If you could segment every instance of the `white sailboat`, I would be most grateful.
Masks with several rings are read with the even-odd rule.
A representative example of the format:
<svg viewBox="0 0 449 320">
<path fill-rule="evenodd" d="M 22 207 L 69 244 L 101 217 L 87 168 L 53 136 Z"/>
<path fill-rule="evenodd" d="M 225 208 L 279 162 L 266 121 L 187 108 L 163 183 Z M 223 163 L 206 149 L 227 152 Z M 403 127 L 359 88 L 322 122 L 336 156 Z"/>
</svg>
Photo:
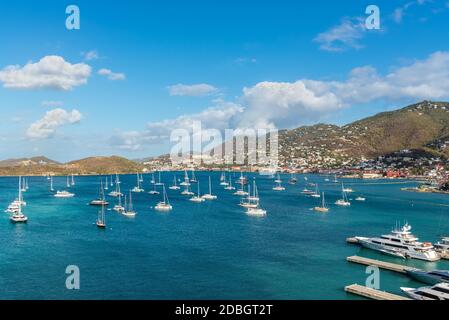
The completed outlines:
<svg viewBox="0 0 449 320">
<path fill-rule="evenodd" d="M 145 192 L 143 191 L 145 190 L 141 188 L 141 181 L 139 173 L 137 173 L 137 186 L 136 186 L 130 191 L 137 193 Z"/>
<path fill-rule="evenodd" d="M 190 186 L 191 185 L 187 185 L 186 187 L 185 185 L 183 192 L 182 190 L 181 195 L 185 195 L 190 196 L 195 194 L 191 191 Z"/>
<path fill-rule="evenodd" d="M 184 177 L 184 181 L 179 184 L 182 186 L 190 186 L 190 182 L 189 177 L 187 171 L 188 170 L 185 170 Z"/>
<path fill-rule="evenodd" d="M 217 196 L 212 194 L 211 185 L 211 178 L 209 175 L 209 193 L 207 194 L 205 194 L 201 197 L 207 200 L 213 200 L 217 199 Z"/>
<path fill-rule="evenodd" d="M 108 181 L 108 176 L 106 176 L 105 184 L 104 189 L 105 190 L 107 191 L 109 189 L 108 184 L 109 186 Z"/>
<path fill-rule="evenodd" d="M 276 183 L 275 187 L 272 188 L 272 190 L 277 191 L 284 191 L 286 190 L 285 187 L 282 186 L 282 180 L 280 178 L 279 172 L 277 175 L 277 179 L 275 181 Z"/>
<path fill-rule="evenodd" d="M 110 185 L 111 187 L 114 186 L 113 177 L 111 174 L 110 179 Z"/>
<path fill-rule="evenodd" d="M 152 172 L 152 179 L 150 181 L 151 184 L 155 184 L 156 183 L 155 178 L 154 172 Z"/>
<path fill-rule="evenodd" d="M 122 197 L 123 195 L 120 190 L 120 185 L 118 181 L 116 181 L 116 186 L 118 197 L 117 195 L 118 200 L 116 205 L 112 209 L 120 213 L 126 210 L 122 204 Z"/>
<path fill-rule="evenodd" d="M 223 186 L 228 186 L 228 183 L 226 181 L 226 175 L 224 171 L 223 171 L 220 178 L 220 185 Z"/>
<path fill-rule="evenodd" d="M 155 185 L 160 186 L 164 185 L 163 184 L 161 181 L 161 173 L 162 172 L 158 171 L 158 182 L 155 183 Z"/>
<path fill-rule="evenodd" d="M 251 196 L 251 188 L 249 184 L 248 187 L 248 197 L 242 199 L 239 205 L 245 208 L 257 208 L 260 199 L 259 199 L 257 187 L 254 179 L 253 184 L 253 193 Z"/>
<path fill-rule="evenodd" d="M 110 192 L 109 195 L 109 196 L 114 197 L 120 197 L 124 195 L 120 192 L 120 183 L 119 178 L 117 173 L 116 177 L 115 190 Z"/>
<path fill-rule="evenodd" d="M 249 216 L 258 217 L 264 217 L 267 215 L 267 211 L 264 209 L 260 207 L 260 201 L 255 180 L 253 182 L 253 186 L 254 192 L 253 196 L 247 198 L 248 202 L 246 214 Z"/>
<path fill-rule="evenodd" d="M 14 223 L 26 223 L 28 220 L 28 218 L 23 214 L 22 209 L 23 198 L 22 195 L 22 179 L 23 178 L 19 177 L 19 186 L 18 203 L 18 207 L 16 211 L 14 211 L 10 217 L 10 221 Z"/>
<path fill-rule="evenodd" d="M 160 194 L 160 192 L 156 190 L 156 183 L 154 183 L 153 186 L 153 190 L 150 190 L 148 193 L 152 195 L 156 195 Z"/>
<path fill-rule="evenodd" d="M 347 196 L 346 192 L 345 192 L 343 184 L 342 185 L 342 199 L 337 200 L 335 203 L 336 205 L 341 206 L 351 206 L 351 204 L 348 199 Z"/>
<path fill-rule="evenodd" d="M 94 206 L 106 206 L 110 204 L 105 200 L 105 196 L 104 192 L 103 183 L 102 179 L 100 177 L 100 183 L 99 196 L 97 199 L 93 200 L 89 203 L 89 205 Z"/>
<path fill-rule="evenodd" d="M 27 191 L 26 184 L 26 178 L 24 177 L 19 179 L 21 179 L 21 192 L 23 193 Z"/>
<path fill-rule="evenodd" d="M 314 211 L 318 212 L 325 213 L 329 212 L 329 208 L 326 205 L 325 200 L 325 196 L 323 191 L 322 196 L 322 201 L 321 206 L 318 206 L 314 208 Z"/>
<path fill-rule="evenodd" d="M 195 176 L 195 171 L 196 170 L 192 169 L 192 178 L 190 180 L 191 183 L 197 183 L 197 180 Z"/>
<path fill-rule="evenodd" d="M 129 202 L 127 203 L 126 197 L 125 200 L 125 210 L 119 212 L 123 215 L 127 217 L 134 217 L 136 216 L 136 212 L 134 211 L 132 199 L 132 193 L 133 192 L 129 191 Z"/>
<path fill-rule="evenodd" d="M 196 195 L 189 199 L 190 201 L 200 203 L 200 202 L 204 202 L 205 200 L 205 199 L 201 197 L 200 192 L 200 185 L 198 181 L 197 186 L 197 195 Z"/>
<path fill-rule="evenodd" d="M 50 176 L 50 191 L 53 192 L 54 191 L 53 180 L 53 176 Z"/>
<path fill-rule="evenodd" d="M 75 181 L 73 173 L 71 176 L 71 186 L 74 186 L 75 185 Z"/>
<path fill-rule="evenodd" d="M 168 188 L 171 190 L 180 190 L 180 188 L 177 184 L 176 175 L 174 177 L 173 185 Z"/>
<path fill-rule="evenodd" d="M 318 185 L 317 183 L 315 187 L 315 192 L 310 195 L 311 197 L 316 198 L 320 198 L 321 196 L 319 192 Z"/>
<path fill-rule="evenodd" d="M 228 190 L 230 191 L 235 190 L 235 186 L 234 188 L 232 184 L 232 178 L 230 174 L 229 177 L 229 182 L 225 188 L 223 189 Z"/>
<path fill-rule="evenodd" d="M 67 176 L 66 179 L 66 187 L 69 188 L 71 187 L 70 180 L 69 181 L 69 176 Z"/>
<path fill-rule="evenodd" d="M 233 193 L 235 195 L 240 196 L 244 196 L 248 195 L 248 192 L 244 191 L 244 183 L 239 184 L 241 185 L 240 189 Z"/>
<path fill-rule="evenodd" d="M 165 183 L 163 186 L 163 201 L 159 202 L 158 203 L 155 207 L 155 210 L 162 211 L 169 211 L 173 209 L 171 204 L 169 202 L 167 193 L 165 187 Z"/>
</svg>

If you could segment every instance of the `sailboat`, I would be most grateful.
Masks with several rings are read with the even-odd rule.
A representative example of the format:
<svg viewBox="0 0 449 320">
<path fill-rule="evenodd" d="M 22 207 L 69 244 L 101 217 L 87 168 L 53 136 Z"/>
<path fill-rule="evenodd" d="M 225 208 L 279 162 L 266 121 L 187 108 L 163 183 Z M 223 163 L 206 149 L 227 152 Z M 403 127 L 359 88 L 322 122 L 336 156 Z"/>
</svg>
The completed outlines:
<svg viewBox="0 0 449 320">
<path fill-rule="evenodd" d="M 125 200 L 125 210 L 121 211 L 120 213 L 125 216 L 128 217 L 135 217 L 136 215 L 136 213 L 133 208 L 132 196 L 132 192 L 130 190 L 129 193 L 129 202 L 127 203 L 126 197 Z"/>
<path fill-rule="evenodd" d="M 279 172 L 277 175 L 277 179 L 275 180 L 276 184 L 276 186 L 272 188 L 272 190 L 277 191 L 285 191 L 285 187 L 282 186 L 282 180 L 280 178 Z"/>
<path fill-rule="evenodd" d="M 160 194 L 160 192 L 156 190 L 156 184 L 157 183 L 153 184 L 153 190 L 150 190 L 148 193 L 152 195 L 156 195 Z"/>
<path fill-rule="evenodd" d="M 220 178 L 220 185 L 223 186 L 228 186 L 228 182 L 226 182 L 226 175 L 224 171 L 223 171 Z"/>
<path fill-rule="evenodd" d="M 137 186 L 136 186 L 130 191 L 137 193 L 144 192 L 144 189 L 141 188 L 141 181 L 139 173 L 137 173 Z"/>
<path fill-rule="evenodd" d="M 192 169 L 192 178 L 190 179 L 190 183 L 196 183 L 198 182 L 195 176 L 195 171 L 196 170 Z"/>
<path fill-rule="evenodd" d="M 101 210 L 99 210 L 97 219 L 96 224 L 98 228 L 105 229 L 106 227 L 105 211 L 105 207 L 103 204 L 101 207 Z"/>
<path fill-rule="evenodd" d="M 295 175 L 295 174 L 292 173 L 289 181 L 289 184 L 293 185 L 297 183 L 297 179 Z"/>
<path fill-rule="evenodd" d="M 109 202 L 106 201 L 104 192 L 103 183 L 102 179 L 100 179 L 100 184 L 99 195 L 98 199 L 92 200 L 89 204 L 89 205 L 96 206 L 105 206 L 109 205 Z"/>
<path fill-rule="evenodd" d="M 246 176 L 245 178 L 242 171 L 240 171 L 240 176 L 236 183 L 243 185 L 246 185 L 247 183 L 247 181 Z"/>
<path fill-rule="evenodd" d="M 22 193 L 22 179 L 23 178 L 19 177 L 19 190 L 18 201 L 17 206 L 18 204 L 17 210 L 13 212 L 10 218 L 10 221 L 14 223 L 26 223 L 28 220 L 28 218 L 23 214 L 22 209 L 23 200 Z"/>
<path fill-rule="evenodd" d="M 336 205 L 341 206 L 350 206 L 351 204 L 348 199 L 347 196 L 346 192 L 345 192 L 343 184 L 342 185 L 342 199 L 337 200 L 335 203 Z"/>
<path fill-rule="evenodd" d="M 119 178 L 117 173 L 116 177 L 115 190 L 110 192 L 109 195 L 109 196 L 116 197 L 123 196 L 123 195 L 120 191 L 120 183 Z"/>
<path fill-rule="evenodd" d="M 54 191 L 53 182 L 53 176 L 50 176 L 50 191 L 53 192 Z"/>
<path fill-rule="evenodd" d="M 212 194 L 211 187 L 211 178 L 209 175 L 209 193 L 202 196 L 203 199 L 209 200 L 213 200 L 217 199 L 217 196 Z"/>
<path fill-rule="evenodd" d="M 263 217 L 267 215 L 267 211 L 264 209 L 260 207 L 260 201 L 255 180 L 254 180 L 253 184 L 253 188 L 254 192 L 253 196 L 247 198 L 248 201 L 248 205 L 246 206 L 247 210 L 246 214 L 249 216 L 259 217 Z"/>
<path fill-rule="evenodd" d="M 316 184 L 315 188 L 315 192 L 310 195 L 311 197 L 316 198 L 320 198 L 321 196 L 318 189 L 318 184 Z"/>
<path fill-rule="evenodd" d="M 106 177 L 105 180 L 106 178 L 104 189 L 105 190 L 107 191 L 109 189 L 108 184 L 108 178 L 106 175 Z"/>
<path fill-rule="evenodd" d="M 332 182 L 337 183 L 338 183 L 337 175 L 334 175 L 334 181 Z"/>
<path fill-rule="evenodd" d="M 69 176 L 67 176 L 66 179 L 66 187 L 68 188 L 72 187 L 71 186 L 69 179 Z"/>
<path fill-rule="evenodd" d="M 248 195 L 248 192 L 244 191 L 244 183 L 241 183 L 241 188 L 232 194 L 239 196 L 244 196 Z"/>
<path fill-rule="evenodd" d="M 248 197 L 242 199 L 239 205 L 245 208 L 256 208 L 258 207 L 259 199 L 257 187 L 254 179 L 253 184 L 253 195 L 251 195 L 251 188 L 249 184 L 248 187 Z"/>
<path fill-rule="evenodd" d="M 117 195 L 118 200 L 117 204 L 114 206 L 113 210 L 114 210 L 121 213 L 122 212 L 126 210 L 122 204 L 122 198 L 123 194 L 120 191 L 120 185 L 118 181 L 116 181 L 116 186 L 118 197 Z"/>
<path fill-rule="evenodd" d="M 71 178 L 71 186 L 74 186 L 75 184 L 74 176 L 72 173 Z"/>
<path fill-rule="evenodd" d="M 174 178 L 173 185 L 168 188 L 171 190 L 178 190 L 181 188 L 177 185 L 176 176 L 175 174 Z"/>
<path fill-rule="evenodd" d="M 200 203 L 200 202 L 204 202 L 205 200 L 205 199 L 201 197 L 200 192 L 200 185 L 198 181 L 197 186 L 197 195 L 192 197 L 192 198 L 189 199 L 190 201 Z"/>
<path fill-rule="evenodd" d="M 28 176 L 25 180 L 25 190 L 28 190 L 29 189 L 28 180 Z"/>
<path fill-rule="evenodd" d="M 143 174 L 140 174 L 139 180 L 142 184 L 143 180 L 144 182 L 143 178 Z M 138 175 L 139 175 L 139 174 L 138 173 Z"/>
<path fill-rule="evenodd" d="M 318 206 L 314 208 L 314 211 L 325 213 L 327 213 L 329 210 L 326 205 L 325 200 L 324 191 L 322 194 L 322 201 L 321 206 Z"/>
<path fill-rule="evenodd" d="M 114 186 L 113 177 L 111 174 L 110 179 L 110 185 L 111 187 Z"/>
<path fill-rule="evenodd" d="M 158 171 L 158 182 L 154 184 L 158 186 L 164 185 L 163 184 L 161 181 L 161 173 L 162 172 Z"/>
<path fill-rule="evenodd" d="M 182 186 L 190 186 L 190 182 L 189 177 L 187 171 L 188 170 L 185 170 L 184 177 L 184 181 L 179 184 Z"/>
<path fill-rule="evenodd" d="M 150 181 L 151 184 L 155 184 L 156 183 L 155 179 L 154 172 L 152 172 L 152 179 Z"/>
<path fill-rule="evenodd" d="M 228 185 L 223 189 L 227 190 L 231 190 L 229 191 L 235 190 L 235 187 L 233 187 L 232 182 L 232 177 L 233 176 L 229 175 L 229 181 Z"/>
<path fill-rule="evenodd" d="M 159 202 L 155 207 L 155 210 L 162 211 L 169 211 L 173 209 L 171 204 L 169 202 L 167 193 L 165 187 L 165 183 L 163 186 L 163 201 Z"/>
<path fill-rule="evenodd" d="M 24 177 L 19 179 L 21 179 L 21 191 L 22 193 L 27 191 L 26 184 L 26 178 Z"/>
</svg>

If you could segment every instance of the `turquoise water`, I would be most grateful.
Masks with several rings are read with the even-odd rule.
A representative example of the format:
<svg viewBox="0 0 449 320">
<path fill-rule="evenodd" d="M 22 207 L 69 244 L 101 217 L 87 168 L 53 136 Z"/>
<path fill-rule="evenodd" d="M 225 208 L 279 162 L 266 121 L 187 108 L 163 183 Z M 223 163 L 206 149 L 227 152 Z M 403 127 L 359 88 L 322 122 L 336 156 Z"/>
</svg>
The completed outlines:
<svg viewBox="0 0 449 320">
<path fill-rule="evenodd" d="M 41 177 L 29 178 L 30 190 L 23 195 L 28 204 L 24 211 L 29 218 L 28 225 L 11 224 L 6 213 L 0 214 L 0 299 L 346 299 L 357 299 L 343 291 L 344 286 L 354 283 L 365 284 L 365 267 L 347 263 L 344 258 L 355 254 L 430 269 L 434 268 L 449 269 L 449 262 L 426 263 L 414 260 L 406 261 L 383 255 L 345 243 L 347 237 L 356 235 L 373 236 L 388 232 L 397 221 L 408 221 L 422 240 L 435 241 L 442 235 L 449 234 L 449 196 L 400 192 L 401 187 L 416 186 L 413 182 L 398 184 L 390 180 L 363 181 L 346 179 L 344 184 L 367 197 L 366 203 L 354 202 L 351 208 L 337 208 L 331 204 L 340 196 L 339 185 L 323 181 L 325 177 L 308 175 L 309 182 L 319 182 L 332 211 L 324 215 L 311 211 L 318 201 L 300 194 L 305 182 L 301 175 L 296 186 L 285 185 L 288 190 L 276 193 L 272 191 L 273 181 L 267 177 L 257 176 L 262 206 L 269 211 L 267 218 L 250 218 L 237 204 L 240 199 L 219 186 L 219 173 L 212 173 L 213 193 L 218 194 L 218 200 L 200 204 L 192 203 L 175 191 L 167 190 L 174 209 L 169 213 L 157 213 L 152 208 L 161 197 L 145 194 L 133 194 L 135 207 L 139 214 L 132 220 L 112 211 L 107 211 L 107 230 L 100 230 L 94 225 L 98 208 L 87 206 L 88 202 L 97 196 L 99 177 L 78 177 L 72 190 L 77 196 L 71 199 L 56 199 L 48 192 L 48 180 Z M 415 287 L 421 285 L 402 275 L 381 271 L 381 289 L 400 294 L 399 286 Z M 18 180 L 14 178 L 0 178 L 0 205 L 5 208 L 15 198 Z M 65 270 L 68 265 L 77 265 L 80 269 L 80 290 L 67 290 L 65 286 Z M 135 186 L 135 175 L 122 176 L 122 192 Z M 198 172 L 197 176 L 205 192 L 209 173 Z M 64 188 L 66 178 L 55 178 L 55 188 Z M 174 173 L 162 173 L 162 180 L 170 184 Z M 150 176 L 144 176 L 144 189 L 150 190 Z"/>
</svg>

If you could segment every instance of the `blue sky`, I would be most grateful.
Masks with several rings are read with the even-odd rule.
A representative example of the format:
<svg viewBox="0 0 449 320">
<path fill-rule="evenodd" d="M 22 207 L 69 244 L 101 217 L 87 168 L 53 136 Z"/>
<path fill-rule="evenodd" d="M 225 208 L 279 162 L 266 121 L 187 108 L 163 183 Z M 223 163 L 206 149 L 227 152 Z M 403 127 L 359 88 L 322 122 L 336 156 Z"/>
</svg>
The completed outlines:
<svg viewBox="0 0 449 320">
<path fill-rule="evenodd" d="M 204 127 L 221 129 L 247 126 L 288 128 L 319 122 L 342 124 L 382 111 L 398 108 L 423 99 L 447 100 L 449 90 L 449 8 L 448 1 L 426 0 L 394 1 L 244 1 L 73 1 L 55 1 L 18 1 L 0 4 L 0 38 L 3 46 L 0 52 L 0 158 L 24 157 L 42 154 L 63 161 L 94 155 L 121 155 L 133 158 L 152 156 L 169 151 L 170 145 L 165 137 L 174 129 L 186 126 L 192 119 L 201 120 Z M 381 13 L 381 30 L 364 30 L 365 8 L 370 4 L 378 5 Z M 65 8 L 74 3 L 80 8 L 81 30 L 67 30 Z"/>
</svg>

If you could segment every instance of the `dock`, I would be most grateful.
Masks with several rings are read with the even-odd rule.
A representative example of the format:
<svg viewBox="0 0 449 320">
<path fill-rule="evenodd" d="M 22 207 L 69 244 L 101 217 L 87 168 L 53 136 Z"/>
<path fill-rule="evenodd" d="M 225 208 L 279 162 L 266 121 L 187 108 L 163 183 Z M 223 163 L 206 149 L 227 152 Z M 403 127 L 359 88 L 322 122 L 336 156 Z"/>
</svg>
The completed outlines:
<svg viewBox="0 0 449 320">
<path fill-rule="evenodd" d="M 411 299 L 401 296 L 393 294 L 387 292 L 374 289 L 363 286 L 357 284 L 353 284 L 345 287 L 345 291 L 349 293 L 357 295 L 376 300 L 411 300 Z"/>
<path fill-rule="evenodd" d="M 382 269 L 383 269 L 396 272 L 405 274 L 407 270 L 417 270 L 414 268 L 398 264 L 391 263 L 378 260 L 371 259 L 358 256 L 351 256 L 347 258 L 347 262 L 355 263 L 367 266 L 376 266 Z"/>
</svg>

